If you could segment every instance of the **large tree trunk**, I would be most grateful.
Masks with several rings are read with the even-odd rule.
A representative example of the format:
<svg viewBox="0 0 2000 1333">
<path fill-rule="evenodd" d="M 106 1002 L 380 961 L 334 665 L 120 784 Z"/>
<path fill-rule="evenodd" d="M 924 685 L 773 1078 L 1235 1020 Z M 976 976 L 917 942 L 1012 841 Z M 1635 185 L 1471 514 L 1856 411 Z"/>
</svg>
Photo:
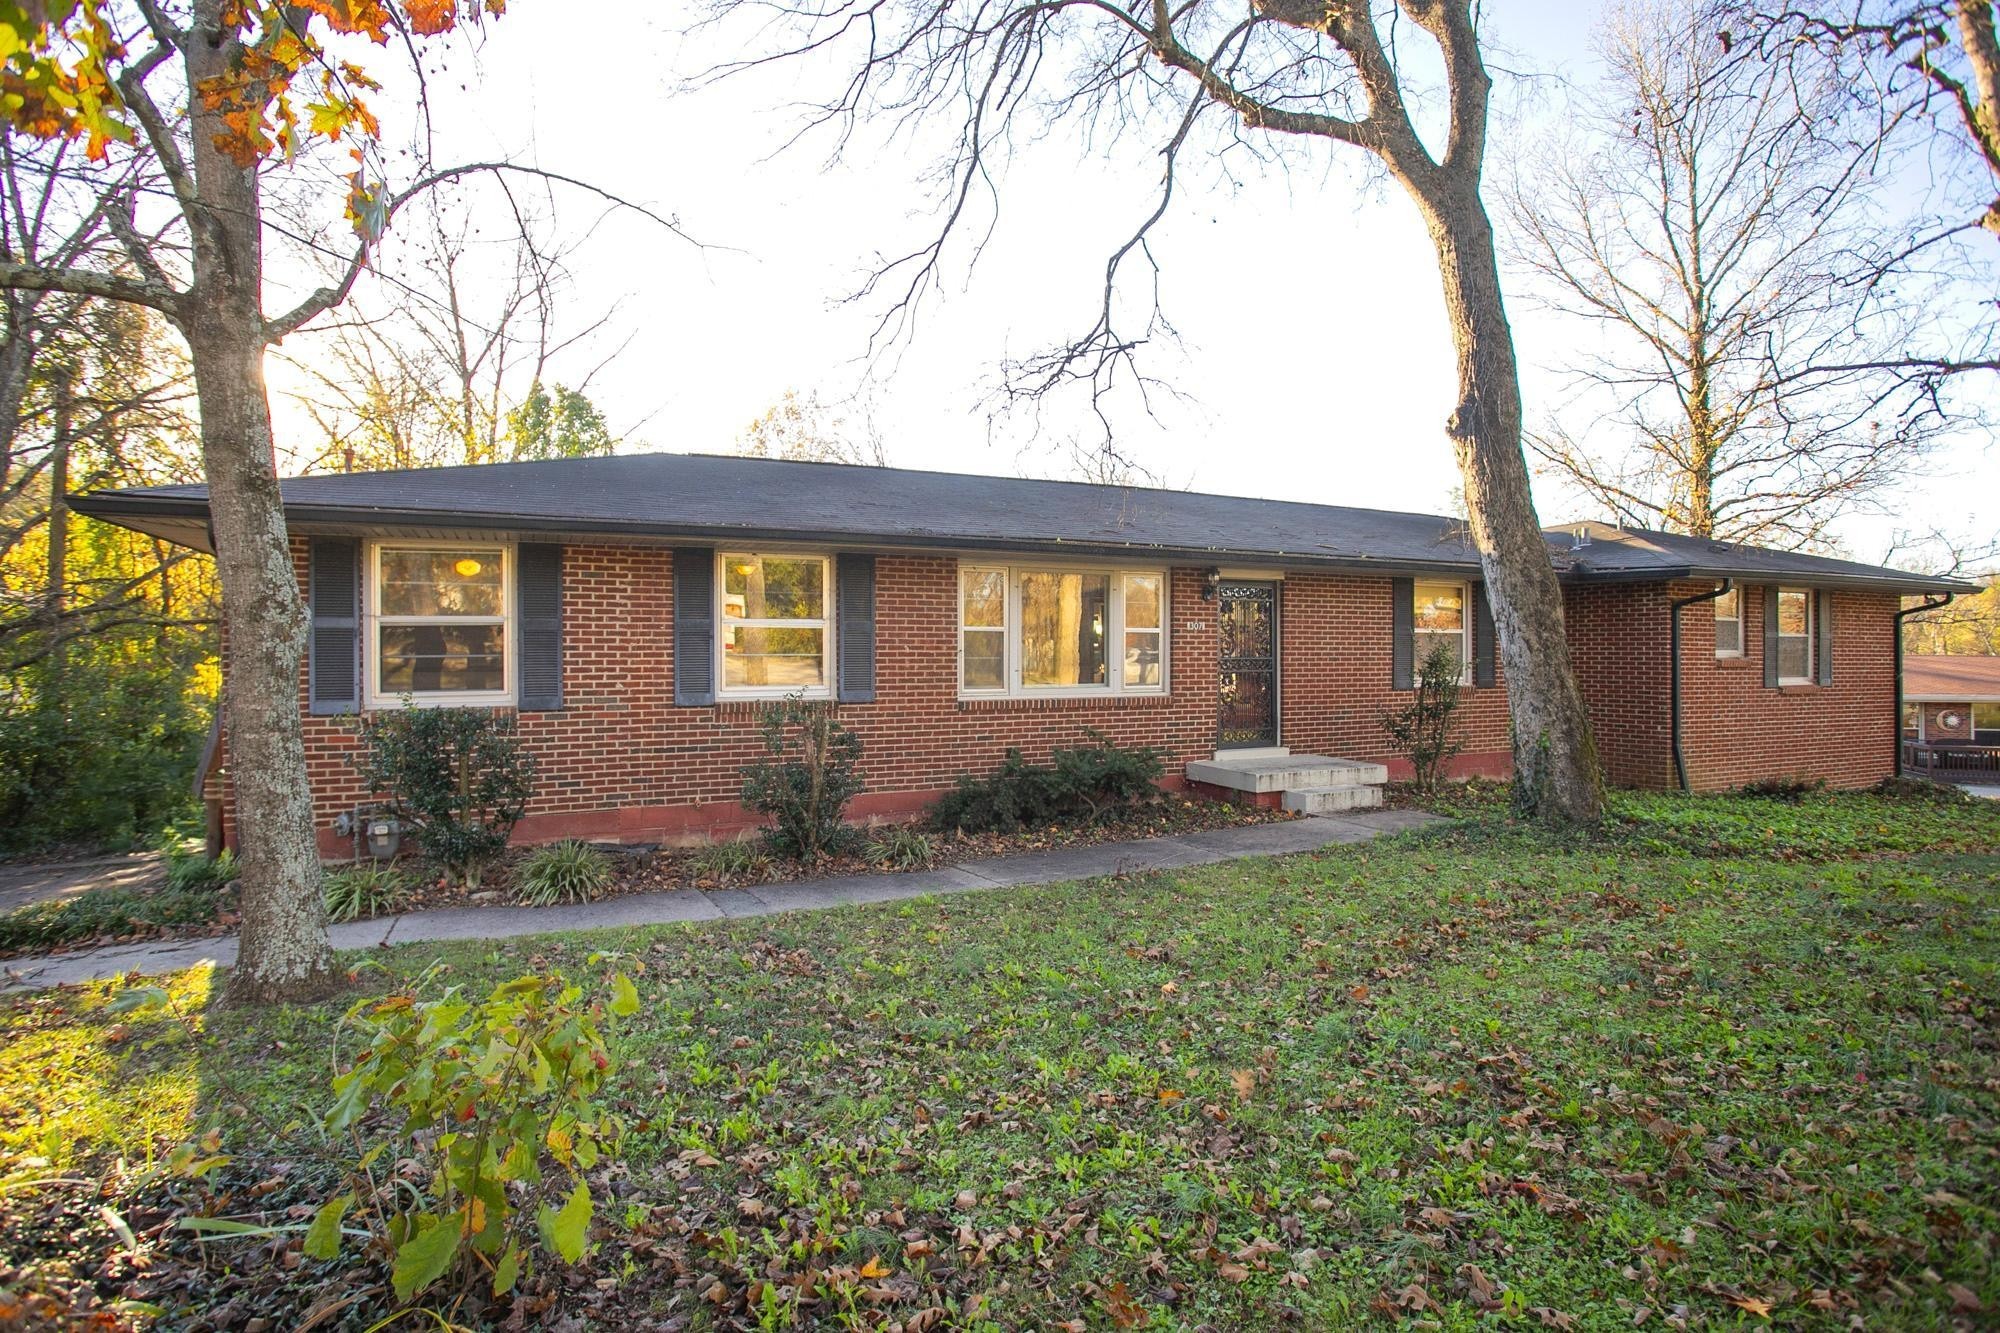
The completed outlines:
<svg viewBox="0 0 2000 1333">
<path fill-rule="evenodd" d="M 279 491 L 263 362 L 266 344 L 261 297 L 261 214 L 256 167 L 238 165 L 214 145 L 219 124 L 196 97 L 192 141 L 197 206 L 188 210 L 193 242 L 193 280 L 184 323 L 196 383 L 226 645 L 223 708 L 236 801 L 244 902 L 239 957 L 228 987 L 232 999 L 253 1002 L 310 999 L 330 989 L 333 979 L 297 690 L 306 627 Z M 191 88 L 241 57 L 235 39 L 213 41 L 218 0 L 201 0 L 185 57 Z"/>
<path fill-rule="evenodd" d="M 1445 301 L 1457 355 L 1460 400 L 1447 426 L 1462 476 L 1473 541 L 1480 554 L 1506 679 L 1511 718 L 1517 807 L 1550 823 L 1595 821 L 1602 815 L 1602 793 L 1594 744 L 1572 668 L 1562 613 L 1562 594 L 1534 505 L 1521 441 L 1522 413 L 1517 362 L 1504 306 L 1492 231 L 1475 178 L 1416 195 L 1439 258 Z"/>
</svg>

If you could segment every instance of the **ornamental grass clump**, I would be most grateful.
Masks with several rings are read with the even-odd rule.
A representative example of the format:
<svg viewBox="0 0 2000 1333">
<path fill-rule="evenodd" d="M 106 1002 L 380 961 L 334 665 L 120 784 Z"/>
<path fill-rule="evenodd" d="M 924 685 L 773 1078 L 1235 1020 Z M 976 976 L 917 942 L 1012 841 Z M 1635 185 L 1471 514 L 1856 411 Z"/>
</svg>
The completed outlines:
<svg viewBox="0 0 2000 1333">
<path fill-rule="evenodd" d="M 395 866 L 378 862 L 358 863 L 328 872 L 325 879 L 324 898 L 328 919 L 334 922 L 346 922 L 389 914 L 400 910 L 408 900 L 412 886 L 408 876 Z"/>
<path fill-rule="evenodd" d="M 519 903 L 532 906 L 550 906 L 562 903 L 584 903 L 598 897 L 616 878 L 611 858 L 597 848 L 578 840 L 565 840 L 536 848 L 524 858 L 513 874 L 514 896 Z"/>
</svg>

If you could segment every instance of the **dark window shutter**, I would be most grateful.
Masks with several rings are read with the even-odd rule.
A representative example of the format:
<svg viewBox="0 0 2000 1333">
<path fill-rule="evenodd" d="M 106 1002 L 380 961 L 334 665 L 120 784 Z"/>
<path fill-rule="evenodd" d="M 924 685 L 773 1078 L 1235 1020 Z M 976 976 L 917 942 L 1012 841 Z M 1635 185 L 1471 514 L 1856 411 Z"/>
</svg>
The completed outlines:
<svg viewBox="0 0 2000 1333">
<path fill-rule="evenodd" d="M 360 542 L 351 538 L 314 538 L 309 541 L 308 607 L 311 623 L 309 638 L 309 712 L 317 716 L 358 712 L 360 704 L 361 659 L 360 654 Z"/>
<path fill-rule="evenodd" d="M 1392 594 L 1392 690 L 1410 690 L 1415 688 L 1414 668 L 1414 581 L 1411 577 L 1391 579 Z"/>
<path fill-rule="evenodd" d="M 1478 687 L 1492 687 L 1496 682 L 1496 633 L 1490 605 L 1482 582 L 1473 582 L 1472 587 L 1473 617 L 1473 684 Z"/>
<path fill-rule="evenodd" d="M 867 554 L 843 553 L 836 557 L 836 593 L 838 674 L 837 697 L 840 702 L 866 703 L 875 701 L 875 556 Z"/>
<path fill-rule="evenodd" d="M 1815 676 L 1817 684 L 1827 687 L 1833 683 L 1833 596 L 1829 591 L 1822 589 L 1814 592 L 1815 664 Z"/>
<path fill-rule="evenodd" d="M 1764 683 L 1767 688 L 1777 688 L 1779 683 L 1778 644 L 1778 588 L 1774 585 L 1766 585 L 1761 588 L 1763 603 L 1763 665 Z"/>
<path fill-rule="evenodd" d="M 682 706 L 706 705 L 715 702 L 715 572 L 713 547 L 683 547 L 674 550 L 673 628 L 675 704 Z"/>
<path fill-rule="evenodd" d="M 516 596 L 519 621 L 519 707 L 525 711 L 550 711 L 562 708 L 562 621 L 561 598 L 562 546 L 554 544 L 521 544 L 517 550 Z"/>
</svg>

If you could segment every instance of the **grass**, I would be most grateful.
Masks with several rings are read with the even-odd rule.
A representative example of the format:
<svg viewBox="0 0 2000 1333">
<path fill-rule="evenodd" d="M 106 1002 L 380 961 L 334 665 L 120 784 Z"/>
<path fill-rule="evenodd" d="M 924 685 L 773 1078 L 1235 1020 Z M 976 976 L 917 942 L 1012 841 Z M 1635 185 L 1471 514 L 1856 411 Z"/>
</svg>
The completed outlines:
<svg viewBox="0 0 2000 1333">
<path fill-rule="evenodd" d="M 1604 831 L 1579 842 L 1512 825 L 1479 793 L 1459 794 L 1471 814 L 1461 826 L 1316 855 L 753 921 L 382 951 L 360 988 L 389 988 L 442 956 L 455 983 L 482 988 L 530 969 L 635 976 L 643 1007 L 615 1028 L 617 1104 L 631 1126 L 616 1168 L 598 1171 L 597 1248 L 583 1275 L 542 1274 L 550 1308 L 605 1327 L 683 1320 L 691 1327 L 1195 1328 L 1328 1327 L 1419 1319 L 1437 1327 L 1743 1327 L 1976 1327 L 2000 1310 L 2000 807 L 1812 795 L 1801 801 L 1621 796 Z M 0 1012 L 0 1180 L 101 1173 L 134 1198 L 159 1198 L 129 1164 L 214 1126 L 241 1177 L 231 1216 L 315 1202 L 306 1186 L 250 1190 L 326 1153 L 316 1134 L 340 1004 L 210 1018 L 199 973 L 175 982 L 200 1040 L 104 1012 L 113 986 L 14 1000 Z M 169 1248 L 134 1282 L 177 1285 L 182 1310 L 234 1290 L 279 1325 L 378 1276 L 244 1248 L 204 1270 Z M 6 1194 L 0 1232 L 34 1256 L 56 1255 L 58 1206 L 47 1187 Z M 101 1227 L 82 1239 L 84 1273 L 120 1242 Z"/>
</svg>

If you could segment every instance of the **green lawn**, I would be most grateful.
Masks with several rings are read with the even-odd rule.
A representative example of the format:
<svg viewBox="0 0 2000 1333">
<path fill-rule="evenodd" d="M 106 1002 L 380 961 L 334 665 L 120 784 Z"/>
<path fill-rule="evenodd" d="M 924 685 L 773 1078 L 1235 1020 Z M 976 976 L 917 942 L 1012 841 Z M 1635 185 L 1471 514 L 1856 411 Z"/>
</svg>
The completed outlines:
<svg viewBox="0 0 2000 1333">
<path fill-rule="evenodd" d="M 1434 1327 L 1806 1327 L 1973 1328 L 2000 1316 L 2000 808 L 1885 799 L 1622 798 L 1605 834 L 1566 841 L 1508 825 L 1491 802 L 1465 800 L 1466 823 L 1357 848 L 1167 874 L 730 923 L 446 948 L 451 980 L 476 989 L 536 967 L 592 983 L 620 967 L 639 983 L 641 1013 L 615 1026 L 617 1100 L 632 1126 L 618 1164 L 597 1174 L 596 1250 L 578 1273 L 551 1272 L 529 1326 L 573 1312 L 589 1327 L 1250 1328 L 1414 1321 Z M 18 1000 L 0 1010 L 0 1177 L 108 1180 L 108 1193 L 58 1183 L 4 1193 L 4 1261 L 90 1277 L 123 1242 L 91 1210 L 108 1200 L 137 1231 L 160 1230 L 193 1196 L 142 1169 L 168 1145 L 219 1127 L 234 1192 L 205 1204 L 240 1217 L 311 1205 L 334 1175 L 311 1122 L 324 1105 L 336 1004 L 305 1011 L 206 1013 L 206 976 L 174 983 L 203 1037 L 102 1012 L 111 987 Z M 289 1323 L 328 1295 L 381 1279 L 245 1243 L 212 1246 L 205 1271 L 178 1240 L 135 1283 L 178 1324 L 201 1303 Z M 427 946 L 383 953 L 358 988 L 387 988 L 441 955 Z M 388 1308 L 364 1300 L 324 1327 L 365 1327 Z M 107 1295 L 132 1276 L 120 1258 L 91 1280 Z"/>
</svg>

